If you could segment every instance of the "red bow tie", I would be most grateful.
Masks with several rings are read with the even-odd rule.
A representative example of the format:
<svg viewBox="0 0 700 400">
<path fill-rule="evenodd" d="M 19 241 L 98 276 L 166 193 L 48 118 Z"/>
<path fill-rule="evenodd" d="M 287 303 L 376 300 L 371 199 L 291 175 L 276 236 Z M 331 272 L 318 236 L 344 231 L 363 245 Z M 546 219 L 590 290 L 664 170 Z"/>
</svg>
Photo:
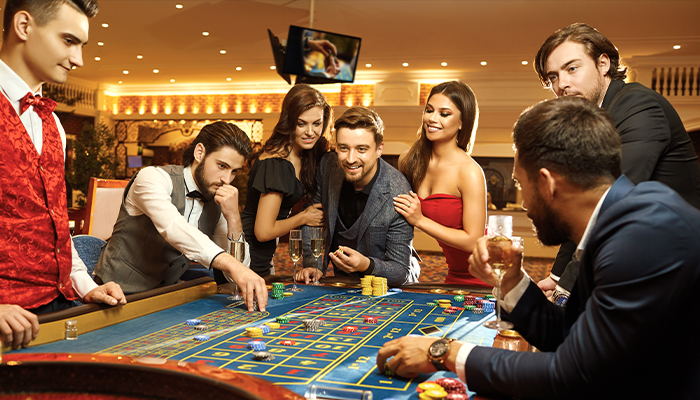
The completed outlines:
<svg viewBox="0 0 700 400">
<path fill-rule="evenodd" d="M 34 106 L 35 112 L 39 115 L 42 120 L 46 119 L 54 110 L 56 106 L 56 102 L 48 98 L 42 97 L 38 95 L 34 95 L 31 93 L 27 93 L 20 101 L 20 115 L 24 113 L 30 106 Z"/>
</svg>

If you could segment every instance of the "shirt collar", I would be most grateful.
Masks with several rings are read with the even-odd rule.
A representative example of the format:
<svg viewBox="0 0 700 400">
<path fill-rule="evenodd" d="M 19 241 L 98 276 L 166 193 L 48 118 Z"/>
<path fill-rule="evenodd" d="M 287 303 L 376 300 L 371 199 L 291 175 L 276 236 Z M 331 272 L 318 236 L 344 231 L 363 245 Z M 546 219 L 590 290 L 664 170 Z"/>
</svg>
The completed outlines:
<svg viewBox="0 0 700 400">
<path fill-rule="evenodd" d="M 3 61 L 0 59 L 0 87 L 6 96 L 14 106 L 16 102 L 18 106 L 21 99 L 28 93 L 41 94 L 41 88 L 35 93 L 31 89 L 24 80 Z"/>
<path fill-rule="evenodd" d="M 586 245 L 593 227 L 597 221 L 598 216 L 603 203 L 610 189 L 609 187 L 602 196 L 596 206 L 590 218 L 583 235 L 576 249 L 575 254 L 576 258 L 580 260 L 580 258 Z"/>
</svg>

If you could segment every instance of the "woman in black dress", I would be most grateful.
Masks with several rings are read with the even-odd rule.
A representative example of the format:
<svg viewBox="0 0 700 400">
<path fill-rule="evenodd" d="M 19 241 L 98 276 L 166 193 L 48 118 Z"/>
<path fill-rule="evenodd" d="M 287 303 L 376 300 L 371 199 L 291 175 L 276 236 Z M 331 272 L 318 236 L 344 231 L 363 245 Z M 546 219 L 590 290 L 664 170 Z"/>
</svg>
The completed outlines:
<svg viewBox="0 0 700 400">
<path fill-rule="evenodd" d="M 241 217 L 245 237 L 250 246 L 251 268 L 262 277 L 274 273 L 272 260 L 276 249 L 278 238 L 303 225 L 321 226 L 323 222 L 323 214 L 320 204 L 314 204 L 294 216 L 289 217 L 292 207 L 303 198 L 306 204 L 312 203 L 316 188 L 316 170 L 322 156 L 328 150 L 327 129 L 332 118 L 332 110 L 322 93 L 307 85 L 300 84 L 293 87 L 284 98 L 279 120 L 273 131 L 272 136 L 266 141 L 261 153 L 252 166 L 249 179 L 246 206 Z"/>
</svg>

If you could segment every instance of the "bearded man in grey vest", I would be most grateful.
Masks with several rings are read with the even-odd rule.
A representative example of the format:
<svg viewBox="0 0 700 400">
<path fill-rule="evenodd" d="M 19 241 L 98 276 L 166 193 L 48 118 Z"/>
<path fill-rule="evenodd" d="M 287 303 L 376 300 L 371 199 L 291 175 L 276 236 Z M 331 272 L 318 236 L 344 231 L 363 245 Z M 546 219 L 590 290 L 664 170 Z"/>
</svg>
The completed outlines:
<svg viewBox="0 0 700 400">
<path fill-rule="evenodd" d="M 248 308 L 253 312 L 253 301 L 256 297 L 259 308 L 264 312 L 267 302 L 267 292 L 264 280 L 224 250 L 228 248 L 228 237 L 239 238 L 242 232 L 238 203 L 238 191 L 231 183 L 251 152 L 252 146 L 246 134 L 235 125 L 219 121 L 205 126 L 183 154 L 183 166 L 146 167 L 136 174 L 126 188 L 119 214 L 111 237 L 95 269 L 96 281 L 115 281 L 121 285 L 125 293 L 139 292 L 176 283 L 193 262 L 227 273 L 240 288 Z"/>
</svg>

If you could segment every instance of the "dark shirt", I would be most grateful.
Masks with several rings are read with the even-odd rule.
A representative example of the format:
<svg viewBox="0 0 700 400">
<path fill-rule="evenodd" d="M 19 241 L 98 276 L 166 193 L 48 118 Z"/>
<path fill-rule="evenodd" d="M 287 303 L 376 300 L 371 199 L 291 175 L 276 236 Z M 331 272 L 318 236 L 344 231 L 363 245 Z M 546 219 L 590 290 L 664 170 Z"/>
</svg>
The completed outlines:
<svg viewBox="0 0 700 400">
<path fill-rule="evenodd" d="M 342 226 L 349 228 L 354 225 L 363 213 L 370 194 L 378 176 L 379 177 L 380 163 L 376 163 L 377 167 L 373 179 L 361 190 L 357 192 L 354 188 L 354 184 L 346 180 L 343 183 L 340 194 L 340 198 L 338 206 L 338 218 L 343 224 L 338 223 L 332 239 L 331 249 L 337 249 L 339 241 L 339 233 L 341 233 Z M 366 271 L 361 274 L 368 275 L 372 273 L 374 269 L 374 262 L 370 257 L 370 264 Z M 334 268 L 335 275 L 342 275 L 347 276 L 348 274 L 338 268 Z"/>
</svg>

